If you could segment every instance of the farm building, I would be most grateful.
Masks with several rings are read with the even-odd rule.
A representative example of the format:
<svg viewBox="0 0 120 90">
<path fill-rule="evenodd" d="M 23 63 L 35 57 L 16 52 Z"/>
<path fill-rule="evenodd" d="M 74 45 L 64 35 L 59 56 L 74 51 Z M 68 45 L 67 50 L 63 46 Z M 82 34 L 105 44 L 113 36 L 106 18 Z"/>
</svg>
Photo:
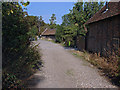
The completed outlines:
<svg viewBox="0 0 120 90">
<path fill-rule="evenodd" d="M 56 30 L 54 29 L 50 29 L 47 28 L 42 32 L 41 36 L 42 38 L 46 38 L 51 40 L 55 40 L 55 36 Z"/>
<path fill-rule="evenodd" d="M 88 25 L 88 31 L 86 39 L 86 50 L 93 52 L 98 52 L 96 53 L 100 52 L 103 55 L 107 55 L 107 52 L 111 53 L 116 50 L 120 47 L 120 1 L 118 2 L 110 2 L 107 4 L 99 11 L 84 24 Z"/>
</svg>

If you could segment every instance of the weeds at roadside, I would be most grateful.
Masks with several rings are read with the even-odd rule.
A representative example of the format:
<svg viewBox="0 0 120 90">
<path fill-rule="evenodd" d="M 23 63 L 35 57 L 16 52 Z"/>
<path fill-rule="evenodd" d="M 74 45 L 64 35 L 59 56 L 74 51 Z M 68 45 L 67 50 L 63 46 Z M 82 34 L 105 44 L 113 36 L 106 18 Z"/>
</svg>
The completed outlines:
<svg viewBox="0 0 120 90">
<path fill-rule="evenodd" d="M 101 70 L 105 76 L 109 77 L 109 79 L 110 79 L 112 83 L 117 84 L 115 85 L 120 86 L 120 57 L 119 57 L 116 55 L 112 55 L 106 58 L 105 57 L 101 57 L 99 52 L 98 54 L 96 53 L 94 54 L 86 52 L 87 51 L 82 52 L 78 51 L 73 50 L 75 51 L 71 51 L 71 52 L 74 56 L 79 57 L 89 62 L 93 65 L 96 66 L 99 70 L 100 68 L 100 72 Z"/>
</svg>

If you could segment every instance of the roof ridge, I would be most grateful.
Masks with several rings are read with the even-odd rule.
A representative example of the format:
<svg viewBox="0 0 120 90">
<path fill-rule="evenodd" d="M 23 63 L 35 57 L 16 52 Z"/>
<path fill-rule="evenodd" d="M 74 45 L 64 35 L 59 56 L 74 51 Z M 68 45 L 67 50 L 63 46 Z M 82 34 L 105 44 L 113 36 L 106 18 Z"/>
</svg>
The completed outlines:
<svg viewBox="0 0 120 90">
<path fill-rule="evenodd" d="M 47 28 L 40 34 L 42 35 L 49 29 Z"/>
<path fill-rule="evenodd" d="M 108 7 L 109 9 L 104 13 L 103 13 L 106 9 L 106 5 L 102 7 L 104 8 L 102 8 L 91 17 L 85 24 L 87 24 L 91 23 L 105 19 L 110 17 L 115 16 L 120 14 L 119 7 L 120 9 L 120 1 L 118 2 L 110 2 L 108 3 Z"/>
</svg>

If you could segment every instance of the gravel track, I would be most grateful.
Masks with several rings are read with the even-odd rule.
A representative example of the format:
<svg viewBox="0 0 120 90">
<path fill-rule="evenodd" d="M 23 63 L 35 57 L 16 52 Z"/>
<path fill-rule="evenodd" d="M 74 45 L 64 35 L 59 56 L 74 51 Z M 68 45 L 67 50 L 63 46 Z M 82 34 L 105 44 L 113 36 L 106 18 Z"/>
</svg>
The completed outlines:
<svg viewBox="0 0 120 90">
<path fill-rule="evenodd" d="M 93 67 L 89 67 L 91 66 L 89 63 L 74 56 L 70 53 L 69 54 L 68 50 L 61 46 L 62 45 L 56 44 L 48 41 L 40 40 L 39 40 L 34 43 L 40 43 L 40 48 L 39 48 L 43 55 L 42 54 L 42 59 L 44 63 L 44 66 L 40 69 L 43 69 L 35 73 L 31 79 L 27 82 L 27 87 L 34 88 L 116 88 L 116 87 L 106 80 L 105 77 L 101 76 L 100 75 L 98 71 L 99 70 Z"/>
</svg>

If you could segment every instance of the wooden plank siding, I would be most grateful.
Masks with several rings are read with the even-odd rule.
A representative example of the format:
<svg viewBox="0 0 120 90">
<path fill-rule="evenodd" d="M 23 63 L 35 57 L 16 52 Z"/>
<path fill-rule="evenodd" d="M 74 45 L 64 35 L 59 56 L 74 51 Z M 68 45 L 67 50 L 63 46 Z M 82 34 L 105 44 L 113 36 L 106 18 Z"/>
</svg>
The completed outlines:
<svg viewBox="0 0 120 90">
<path fill-rule="evenodd" d="M 86 48 L 86 50 L 93 52 L 97 52 L 97 53 L 99 52 L 104 55 L 106 55 L 108 50 L 109 51 L 112 53 L 113 50 L 117 50 L 115 49 L 120 47 L 120 20 L 119 22 L 120 18 L 120 15 L 116 15 L 118 16 L 115 16 L 108 18 L 92 23 L 89 24 L 89 28 L 88 29 L 89 31 L 86 38 L 87 40 L 86 45 L 87 43 Z"/>
</svg>

